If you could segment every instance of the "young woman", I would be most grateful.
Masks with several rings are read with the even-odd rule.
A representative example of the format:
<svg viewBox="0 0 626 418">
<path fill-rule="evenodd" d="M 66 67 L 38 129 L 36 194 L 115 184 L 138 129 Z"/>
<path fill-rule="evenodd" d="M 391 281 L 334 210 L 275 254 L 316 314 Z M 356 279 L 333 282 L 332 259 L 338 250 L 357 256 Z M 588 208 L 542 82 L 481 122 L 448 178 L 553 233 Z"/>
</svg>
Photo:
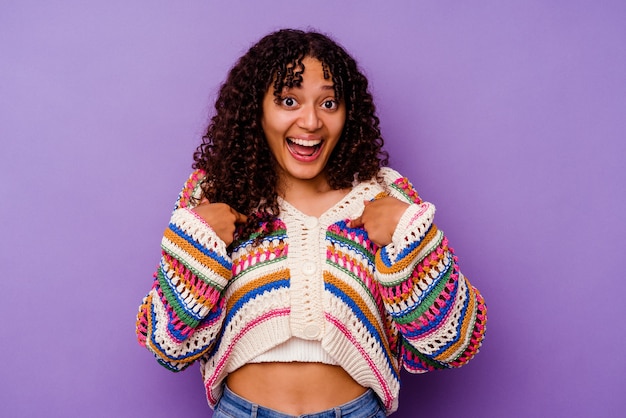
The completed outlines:
<svg viewBox="0 0 626 418">
<path fill-rule="evenodd" d="M 199 360 L 209 403 L 215 410 L 214 417 L 285 417 L 294 415 L 368 417 L 386 416 L 397 409 L 401 367 L 415 373 L 462 366 L 476 354 L 484 336 L 486 315 L 483 298 L 461 273 L 445 235 L 433 224 L 434 206 L 422 200 L 407 179 L 386 166 L 387 159 L 366 78 L 343 48 L 322 34 L 283 29 L 261 39 L 233 66 L 216 102 L 216 112 L 194 157 L 194 170 L 183 187 L 162 241 L 162 259 L 151 290 L 141 304 L 136 328 L 139 339 L 169 370 L 180 371 Z"/>
</svg>

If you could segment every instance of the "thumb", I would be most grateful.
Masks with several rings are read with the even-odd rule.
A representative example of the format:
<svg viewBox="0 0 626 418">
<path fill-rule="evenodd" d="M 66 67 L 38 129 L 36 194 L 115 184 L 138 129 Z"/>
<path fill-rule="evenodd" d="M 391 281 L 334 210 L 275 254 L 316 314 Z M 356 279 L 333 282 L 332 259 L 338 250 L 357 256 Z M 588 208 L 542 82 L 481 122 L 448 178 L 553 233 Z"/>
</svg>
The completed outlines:
<svg viewBox="0 0 626 418">
<path fill-rule="evenodd" d="M 363 214 L 361 212 L 361 215 L 351 220 L 350 221 L 348 226 L 351 228 L 359 228 L 364 226 L 364 223 L 362 219 Z M 365 207 L 371 202 L 368 200 L 363 200 L 363 203 Z"/>
<path fill-rule="evenodd" d="M 357 217 L 357 218 L 350 220 L 349 225 L 350 228 L 358 228 L 363 226 L 364 224 L 362 220 L 362 216 Z"/>
<path fill-rule="evenodd" d="M 247 216 L 240 213 L 234 209 L 231 208 L 232 213 L 236 216 L 235 223 L 241 224 L 242 223 L 246 223 L 248 219 Z"/>
</svg>

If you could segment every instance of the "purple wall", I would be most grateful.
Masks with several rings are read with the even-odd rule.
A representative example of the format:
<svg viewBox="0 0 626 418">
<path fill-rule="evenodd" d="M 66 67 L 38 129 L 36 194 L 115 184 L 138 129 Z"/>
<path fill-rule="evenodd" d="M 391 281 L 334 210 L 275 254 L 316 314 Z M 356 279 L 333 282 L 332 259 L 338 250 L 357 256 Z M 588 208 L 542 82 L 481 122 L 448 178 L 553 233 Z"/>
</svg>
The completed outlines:
<svg viewBox="0 0 626 418">
<path fill-rule="evenodd" d="M 5 1 L 0 8 L 0 171 L 1 267 L 0 415 L 8 417 L 209 417 L 197 366 L 177 375 L 163 369 L 134 340 L 134 316 L 158 260 L 160 238 L 218 88 L 231 64 L 260 36 L 279 27 L 314 27 L 332 34 L 356 56 L 370 78 L 393 166 L 412 178 L 422 196 L 438 205 L 438 225 L 448 233 L 465 272 L 483 292 L 490 308 L 487 340 L 480 355 L 464 369 L 414 376 L 405 373 L 398 417 L 471 417 L 624 416 L 626 375 L 625 278 L 621 268 L 626 238 L 624 217 L 626 137 L 626 4 L 622 1 L 393 1 L 293 2 L 125 1 Z"/>
</svg>

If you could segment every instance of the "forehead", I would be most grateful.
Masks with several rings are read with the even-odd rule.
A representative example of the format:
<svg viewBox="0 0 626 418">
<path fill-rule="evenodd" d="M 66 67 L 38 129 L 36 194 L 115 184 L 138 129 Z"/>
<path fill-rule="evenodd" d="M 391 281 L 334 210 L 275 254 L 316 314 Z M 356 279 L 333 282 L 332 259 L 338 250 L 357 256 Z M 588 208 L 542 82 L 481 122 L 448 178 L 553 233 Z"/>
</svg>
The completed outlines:
<svg viewBox="0 0 626 418">
<path fill-rule="evenodd" d="M 307 84 L 312 83 L 319 83 L 322 88 L 330 88 L 336 91 L 334 80 L 326 64 L 319 60 L 309 56 L 307 56 L 299 60 L 289 63 L 283 69 L 279 69 L 275 71 L 270 88 L 273 87 L 278 92 L 288 89 L 301 87 L 303 82 Z"/>
</svg>

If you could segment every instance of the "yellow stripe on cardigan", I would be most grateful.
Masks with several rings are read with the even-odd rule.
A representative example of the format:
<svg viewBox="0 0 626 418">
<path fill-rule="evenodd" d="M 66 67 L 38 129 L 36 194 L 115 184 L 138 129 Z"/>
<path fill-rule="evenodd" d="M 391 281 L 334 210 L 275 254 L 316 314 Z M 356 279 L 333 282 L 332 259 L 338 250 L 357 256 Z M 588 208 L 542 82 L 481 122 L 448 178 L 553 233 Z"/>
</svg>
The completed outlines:
<svg viewBox="0 0 626 418">
<path fill-rule="evenodd" d="M 154 328 L 151 311 L 147 313 L 147 345 L 157 356 L 171 365 L 181 370 L 188 365 L 203 356 L 211 346 L 208 346 L 207 349 L 192 356 L 177 360 L 172 359 L 165 351 L 160 350 L 158 346 L 153 343 L 152 336 Z M 154 310 L 153 300 L 152 302 L 153 296 L 154 295 L 150 294 L 147 301 Z"/>
<path fill-rule="evenodd" d="M 438 233 L 437 227 L 433 224 L 431 228 L 423 238 L 418 246 L 408 254 L 404 256 L 401 260 L 398 260 L 390 266 L 386 266 L 382 261 L 378 252 L 376 256 L 376 268 L 379 273 L 385 275 L 390 275 L 408 268 L 415 262 L 414 258 L 426 247 L 427 247 Z M 422 260 L 418 260 L 420 263 Z"/>
<path fill-rule="evenodd" d="M 386 353 L 389 358 L 393 358 L 393 356 L 388 343 L 387 336 L 383 329 L 381 329 L 377 316 L 368 309 L 366 303 L 358 292 L 329 272 L 325 271 L 324 274 L 324 281 L 329 283 L 336 287 L 346 294 L 355 304 L 359 306 L 369 322 L 375 327 L 377 333 L 381 336 L 381 340 Z"/>
<path fill-rule="evenodd" d="M 207 256 L 183 238 L 181 237 L 169 228 L 167 228 L 164 233 L 164 237 L 188 254 L 192 258 L 206 267 L 206 268 L 215 272 L 220 276 L 227 280 L 231 277 L 231 271 L 209 256 Z M 180 261 L 185 262 L 185 259 Z"/>
<path fill-rule="evenodd" d="M 465 350 L 462 346 L 467 346 L 470 342 L 473 331 L 473 325 L 475 316 L 476 304 L 476 296 L 474 288 L 466 281 L 465 281 L 468 291 L 469 302 L 464 316 L 464 320 L 461 326 L 459 340 L 445 351 L 435 358 L 440 361 L 450 362 L 461 355 Z M 460 354 L 453 354 L 458 352 L 461 351 Z M 456 302 L 459 302 L 458 297 Z"/>
<path fill-rule="evenodd" d="M 243 296 L 252 291 L 265 285 L 276 281 L 285 279 L 289 279 L 289 269 L 282 269 L 269 274 L 268 274 L 253 280 L 247 283 L 240 288 L 235 291 L 229 296 L 227 304 L 227 311 L 229 311 Z"/>
</svg>

